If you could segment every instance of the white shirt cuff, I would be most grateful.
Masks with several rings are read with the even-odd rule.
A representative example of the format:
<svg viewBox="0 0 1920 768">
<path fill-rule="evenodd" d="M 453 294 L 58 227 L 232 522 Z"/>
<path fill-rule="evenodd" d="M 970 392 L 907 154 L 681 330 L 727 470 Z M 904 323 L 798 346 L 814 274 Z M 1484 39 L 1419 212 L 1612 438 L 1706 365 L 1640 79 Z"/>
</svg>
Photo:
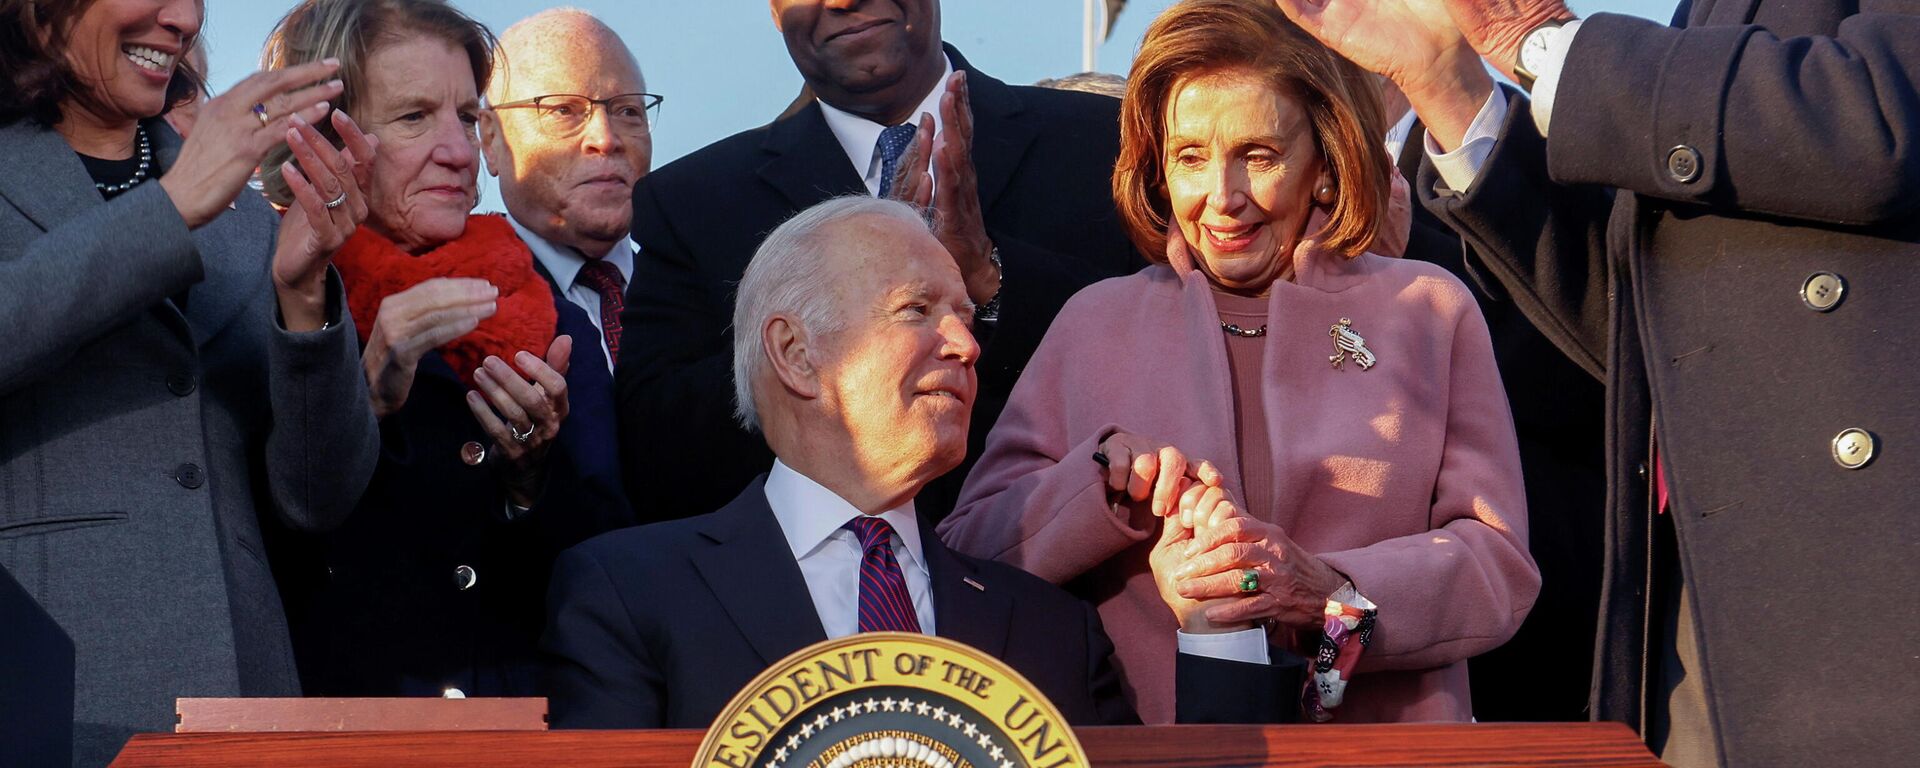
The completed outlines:
<svg viewBox="0 0 1920 768">
<path fill-rule="evenodd" d="M 1190 634 L 1176 630 L 1178 653 L 1230 661 L 1265 665 L 1270 663 L 1266 630 L 1258 626 L 1246 630 L 1214 634 Z"/>
<path fill-rule="evenodd" d="M 1566 24 L 1548 43 L 1547 53 L 1540 72 L 1535 73 L 1536 79 L 1531 94 L 1531 113 L 1538 131 L 1542 137 L 1548 136 L 1551 111 L 1557 92 L 1558 81 L 1576 34 L 1584 21 L 1576 19 Z"/>
<path fill-rule="evenodd" d="M 1471 122 L 1459 147 L 1450 152 L 1443 152 L 1429 131 L 1425 138 L 1425 150 L 1432 160 L 1439 175 L 1451 190 L 1465 194 L 1476 179 L 1497 141 L 1500 128 L 1505 122 L 1508 112 L 1508 103 L 1504 90 L 1496 86 Z"/>
</svg>

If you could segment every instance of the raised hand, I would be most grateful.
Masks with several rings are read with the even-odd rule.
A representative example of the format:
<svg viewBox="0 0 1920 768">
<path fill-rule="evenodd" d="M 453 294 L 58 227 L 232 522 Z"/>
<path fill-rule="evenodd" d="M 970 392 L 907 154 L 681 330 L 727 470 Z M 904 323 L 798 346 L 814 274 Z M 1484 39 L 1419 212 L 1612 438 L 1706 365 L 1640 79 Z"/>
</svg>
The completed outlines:
<svg viewBox="0 0 1920 768">
<path fill-rule="evenodd" d="M 1447 10 L 1472 47 L 1507 76 L 1513 76 L 1522 42 L 1527 34 L 1548 21 L 1572 19 L 1576 17 L 1562 0 L 1444 0 Z"/>
<path fill-rule="evenodd" d="M 368 214 L 366 191 L 378 139 L 361 132 L 346 113 L 335 111 L 330 118 L 346 149 L 337 151 L 313 126 L 297 114 L 292 117 L 285 137 L 295 159 L 283 165 L 283 174 L 295 201 L 282 218 L 273 267 L 273 275 L 284 325 L 293 332 L 317 329 L 325 323 L 325 265 Z"/>
<path fill-rule="evenodd" d="M 969 296 L 976 304 L 984 304 L 1000 291 L 1001 274 L 989 257 L 994 247 L 986 231 L 978 193 L 977 174 L 970 155 L 974 132 L 965 72 L 955 72 L 948 80 L 940 101 L 941 121 L 946 128 L 937 132 L 930 116 L 923 114 L 913 139 L 902 153 L 888 197 L 936 210 L 935 235 L 954 258 L 967 287 Z"/>
<path fill-rule="evenodd" d="M 1477 55 L 1455 24 L 1446 4 L 1476 0 L 1275 0 L 1278 7 L 1306 31 L 1360 67 L 1385 76 L 1401 89 L 1443 150 L 1456 148 L 1495 84 Z"/>
<path fill-rule="evenodd" d="M 434 278 L 387 297 L 379 307 L 362 359 L 375 416 L 383 418 L 400 409 L 407 399 L 421 355 L 472 331 L 480 322 L 497 312 L 498 289 L 483 279 L 472 278 Z"/>
<path fill-rule="evenodd" d="M 327 100 L 342 93 L 342 81 L 331 78 L 338 68 L 338 60 L 330 59 L 252 75 L 201 106 L 193 134 L 186 140 L 176 161 L 158 181 L 191 229 L 206 224 L 228 208 L 269 150 L 287 138 L 289 125 L 295 116 L 310 123 L 323 119 L 330 108 Z M 264 119 L 254 111 L 257 103 L 264 111 Z"/>
<path fill-rule="evenodd" d="M 469 391 L 465 399 L 476 420 L 494 440 L 496 454 L 505 458 L 511 468 L 506 482 L 510 499 L 519 506 L 531 507 L 536 496 L 548 449 L 570 411 L 565 372 L 569 369 L 572 339 L 562 334 L 553 340 L 544 359 L 524 350 L 513 356 L 519 373 L 498 357 L 489 356 L 472 376 L 479 391 Z"/>
</svg>

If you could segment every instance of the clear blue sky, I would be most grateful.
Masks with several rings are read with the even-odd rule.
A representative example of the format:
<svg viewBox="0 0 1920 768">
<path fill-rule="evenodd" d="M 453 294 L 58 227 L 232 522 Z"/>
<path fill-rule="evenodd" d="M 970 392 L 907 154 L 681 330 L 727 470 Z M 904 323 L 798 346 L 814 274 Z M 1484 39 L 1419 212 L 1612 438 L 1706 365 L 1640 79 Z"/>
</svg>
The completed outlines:
<svg viewBox="0 0 1920 768">
<path fill-rule="evenodd" d="M 797 95 L 802 84 L 770 19 L 769 5 L 761 0 L 458 0 L 454 3 L 496 31 L 547 6 L 569 5 L 590 11 L 608 23 L 635 50 L 651 91 L 667 96 L 655 137 L 655 167 L 728 135 L 766 123 Z M 1082 0 L 946 0 L 943 4 L 943 35 L 983 71 L 1012 84 L 1080 71 Z M 210 82 L 219 90 L 257 69 L 260 47 L 273 25 L 293 4 L 285 0 L 207 0 L 206 38 L 212 53 Z M 1098 56 L 1098 70 L 1124 75 L 1147 22 L 1175 0 L 1131 0 Z M 1576 12 L 1614 11 L 1667 20 L 1677 0 L 1572 0 Z M 481 210 L 497 210 L 500 204 L 485 173 Z"/>
</svg>

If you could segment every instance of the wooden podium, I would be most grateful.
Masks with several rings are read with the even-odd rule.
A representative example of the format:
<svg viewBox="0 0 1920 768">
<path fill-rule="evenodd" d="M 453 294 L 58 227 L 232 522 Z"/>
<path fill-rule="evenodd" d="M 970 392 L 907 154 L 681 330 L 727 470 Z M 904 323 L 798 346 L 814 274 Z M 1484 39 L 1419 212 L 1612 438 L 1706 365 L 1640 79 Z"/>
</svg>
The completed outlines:
<svg viewBox="0 0 1920 768">
<path fill-rule="evenodd" d="M 1076 730 L 1094 766 L 1661 766 L 1630 729 L 1617 723 L 1515 724 L 1458 725 L 1190 726 L 1093 727 Z M 696 730 L 652 731 L 438 731 L 226 733 L 145 734 L 134 737 L 115 760 L 113 768 L 255 766 L 453 766 L 531 768 L 535 766 L 687 768 L 704 734 Z"/>
</svg>

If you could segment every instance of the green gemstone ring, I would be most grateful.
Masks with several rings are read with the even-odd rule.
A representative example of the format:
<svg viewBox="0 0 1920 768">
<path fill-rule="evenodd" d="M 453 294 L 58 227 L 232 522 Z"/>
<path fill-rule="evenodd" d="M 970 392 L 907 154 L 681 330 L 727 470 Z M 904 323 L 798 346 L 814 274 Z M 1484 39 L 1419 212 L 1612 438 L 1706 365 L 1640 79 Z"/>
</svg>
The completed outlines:
<svg viewBox="0 0 1920 768">
<path fill-rule="evenodd" d="M 1252 569 L 1246 569 L 1241 571 L 1238 586 L 1238 590 L 1243 593 L 1249 593 L 1259 591 L 1259 575 L 1257 571 Z"/>
</svg>

